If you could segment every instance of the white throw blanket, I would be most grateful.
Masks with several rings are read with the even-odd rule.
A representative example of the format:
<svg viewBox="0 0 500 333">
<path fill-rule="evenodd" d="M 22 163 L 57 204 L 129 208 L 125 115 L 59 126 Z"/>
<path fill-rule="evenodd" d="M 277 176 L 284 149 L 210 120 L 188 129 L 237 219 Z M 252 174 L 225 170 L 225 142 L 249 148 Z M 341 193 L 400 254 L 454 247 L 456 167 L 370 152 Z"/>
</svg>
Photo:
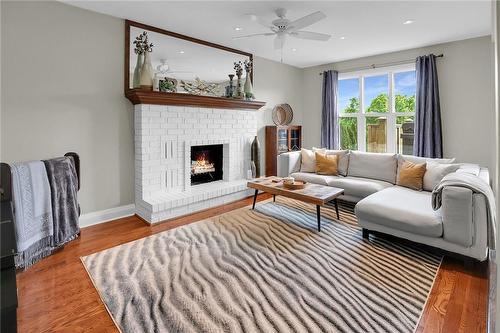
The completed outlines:
<svg viewBox="0 0 500 333">
<path fill-rule="evenodd" d="M 486 198 L 487 212 L 487 224 L 488 236 L 487 234 L 488 245 L 490 249 L 496 249 L 496 209 L 495 198 L 492 190 L 488 183 L 487 183 L 481 178 L 469 173 L 450 173 L 444 177 L 432 192 L 432 206 L 435 211 L 440 208 L 442 204 L 442 191 L 445 186 L 454 186 L 467 188 L 471 190 L 475 193 L 483 194 Z"/>
<path fill-rule="evenodd" d="M 51 192 L 44 163 L 41 161 L 33 161 L 31 162 L 11 164 L 14 210 L 15 208 L 15 228 L 18 254 L 15 259 L 17 268 L 26 268 L 44 257 L 50 255 L 52 248 L 52 241 L 54 232 L 53 227 L 53 223 L 51 199 Z"/>
</svg>

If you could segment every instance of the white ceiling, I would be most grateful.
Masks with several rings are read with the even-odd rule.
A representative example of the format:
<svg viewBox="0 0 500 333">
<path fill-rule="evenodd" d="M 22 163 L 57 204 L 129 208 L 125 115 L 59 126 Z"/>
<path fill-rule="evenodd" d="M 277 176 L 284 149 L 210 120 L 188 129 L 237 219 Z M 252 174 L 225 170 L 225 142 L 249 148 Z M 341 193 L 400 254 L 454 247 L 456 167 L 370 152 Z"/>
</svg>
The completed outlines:
<svg viewBox="0 0 500 333">
<path fill-rule="evenodd" d="M 62 0 L 69 4 L 94 11 L 151 25 L 249 52 L 260 57 L 280 61 L 280 51 L 273 49 L 273 37 L 258 37 L 234 40 L 233 36 L 255 33 L 268 32 L 265 28 L 250 20 L 246 14 L 255 14 L 263 17 L 270 21 L 276 18 L 273 12 L 276 8 L 282 7 L 288 9 L 287 18 L 292 20 L 319 10 L 326 14 L 327 18 L 305 29 L 311 31 L 332 34 L 332 38 L 328 42 L 311 41 L 292 38 L 288 39 L 283 51 L 283 62 L 298 67 L 306 67 L 378 54 L 491 34 L 491 4 L 488 0 L 468 1 L 325 1 L 321 2 L 309 1 L 217 1 L 178 1 L 174 2 L 162 1 L 80 1 Z M 414 24 L 404 25 L 404 20 L 414 20 Z M 242 31 L 235 31 L 234 27 L 242 27 Z"/>
</svg>

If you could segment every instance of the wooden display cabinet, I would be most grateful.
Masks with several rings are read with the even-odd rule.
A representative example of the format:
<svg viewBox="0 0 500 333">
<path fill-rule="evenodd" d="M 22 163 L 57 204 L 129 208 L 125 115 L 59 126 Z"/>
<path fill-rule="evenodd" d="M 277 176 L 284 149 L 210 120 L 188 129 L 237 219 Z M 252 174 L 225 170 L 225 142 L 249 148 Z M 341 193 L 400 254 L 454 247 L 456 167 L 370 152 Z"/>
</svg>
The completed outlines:
<svg viewBox="0 0 500 333">
<path fill-rule="evenodd" d="M 265 143 L 266 176 L 276 176 L 277 172 L 277 156 L 283 153 L 291 151 L 300 150 L 302 145 L 301 126 L 266 126 L 266 145 Z"/>
</svg>

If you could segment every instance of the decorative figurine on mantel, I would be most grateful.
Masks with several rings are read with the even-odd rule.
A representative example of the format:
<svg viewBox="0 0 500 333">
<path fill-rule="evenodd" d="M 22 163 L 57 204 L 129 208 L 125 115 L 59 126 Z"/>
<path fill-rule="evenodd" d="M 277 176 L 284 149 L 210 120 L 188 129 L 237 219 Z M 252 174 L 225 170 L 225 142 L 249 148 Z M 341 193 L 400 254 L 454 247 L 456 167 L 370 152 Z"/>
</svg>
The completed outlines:
<svg viewBox="0 0 500 333">
<path fill-rule="evenodd" d="M 197 95 L 202 95 L 217 96 L 217 88 L 218 88 L 217 84 L 207 82 L 197 77 L 193 82 L 189 82 L 182 80 L 180 81 L 180 85 L 187 93 Z"/>
<path fill-rule="evenodd" d="M 135 47 L 134 51 L 138 54 L 138 58 L 139 58 L 139 54 L 144 55 L 144 60 L 141 67 L 140 71 L 139 88 L 146 90 L 152 90 L 153 86 L 153 69 L 151 63 L 150 53 L 152 52 L 153 44 L 149 42 L 148 35 L 146 31 L 138 36 L 134 42 Z M 134 74 L 134 89 L 136 86 L 136 82 L 135 71 Z M 139 59 L 138 60 L 138 66 L 139 64 Z"/>
<path fill-rule="evenodd" d="M 133 43 L 135 47 L 134 48 L 134 52 L 137 56 L 137 60 L 133 76 L 133 88 L 140 88 L 141 68 L 142 70 L 144 55 L 143 40 L 145 32 L 143 32 L 143 33 L 136 37 Z"/>
<path fill-rule="evenodd" d="M 230 74 L 228 75 L 229 79 L 229 84 L 230 85 L 226 86 L 226 96 L 224 97 L 231 98 L 232 98 L 234 94 L 234 90 L 233 81 L 235 75 L 234 74 Z"/>
<path fill-rule="evenodd" d="M 244 87 L 244 93 L 245 99 L 250 100 L 254 99 L 254 97 L 251 79 L 251 75 L 253 68 L 253 64 L 251 60 L 244 60 L 244 65 L 246 73 L 246 77 Z"/>
<path fill-rule="evenodd" d="M 234 67 L 237 78 L 237 89 L 236 93 L 234 97 L 239 99 L 243 99 L 244 97 L 243 87 L 241 78 L 243 73 L 243 65 L 241 61 L 237 61 L 239 62 L 234 62 Z"/>
</svg>

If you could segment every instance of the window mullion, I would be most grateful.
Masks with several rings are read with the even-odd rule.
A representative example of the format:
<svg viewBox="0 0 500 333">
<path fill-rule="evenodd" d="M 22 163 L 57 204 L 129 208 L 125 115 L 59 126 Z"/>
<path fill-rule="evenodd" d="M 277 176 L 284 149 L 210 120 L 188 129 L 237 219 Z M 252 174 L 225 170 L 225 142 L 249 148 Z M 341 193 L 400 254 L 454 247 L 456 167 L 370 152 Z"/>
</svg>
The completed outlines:
<svg viewBox="0 0 500 333">
<path fill-rule="evenodd" d="M 396 153 L 396 133 L 395 135 L 396 130 L 395 107 L 394 82 L 394 73 L 389 71 L 389 92 L 388 90 L 389 103 L 388 108 L 389 106 L 387 121 L 387 128 L 386 137 L 387 143 L 386 141 L 387 152 L 392 153 Z"/>
<path fill-rule="evenodd" d="M 360 97 L 359 95 L 360 101 L 360 110 L 357 117 L 358 117 L 357 124 L 358 131 L 357 135 L 358 139 L 358 150 L 362 151 L 366 151 L 366 144 L 365 121 L 365 109 L 364 102 L 365 104 L 364 97 L 364 75 L 361 75 L 359 79 L 360 88 L 359 91 Z"/>
</svg>

